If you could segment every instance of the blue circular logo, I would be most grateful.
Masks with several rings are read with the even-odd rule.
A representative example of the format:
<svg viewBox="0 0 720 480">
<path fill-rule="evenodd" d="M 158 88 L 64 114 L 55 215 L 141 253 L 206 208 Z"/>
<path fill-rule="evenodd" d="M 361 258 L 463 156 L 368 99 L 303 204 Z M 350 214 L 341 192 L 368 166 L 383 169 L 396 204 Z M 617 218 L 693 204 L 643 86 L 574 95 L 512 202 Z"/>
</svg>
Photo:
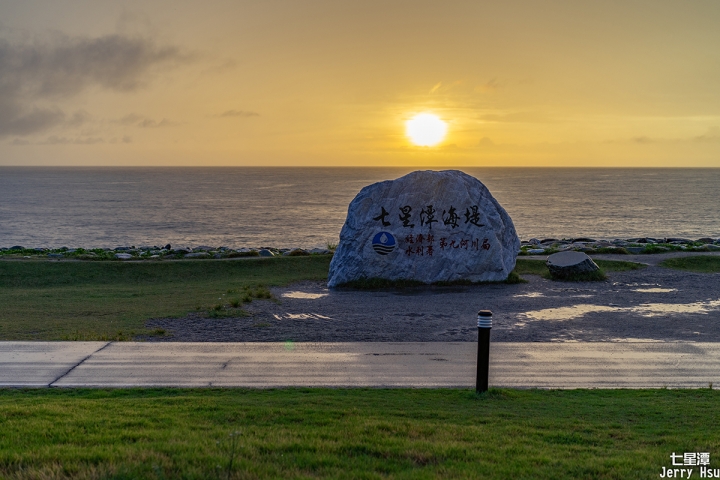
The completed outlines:
<svg viewBox="0 0 720 480">
<path fill-rule="evenodd" d="M 373 237 L 372 242 L 372 247 L 377 253 L 382 255 L 386 255 L 390 253 L 394 250 L 396 246 L 396 242 L 395 238 L 391 233 L 382 231 L 378 233 Z"/>
</svg>

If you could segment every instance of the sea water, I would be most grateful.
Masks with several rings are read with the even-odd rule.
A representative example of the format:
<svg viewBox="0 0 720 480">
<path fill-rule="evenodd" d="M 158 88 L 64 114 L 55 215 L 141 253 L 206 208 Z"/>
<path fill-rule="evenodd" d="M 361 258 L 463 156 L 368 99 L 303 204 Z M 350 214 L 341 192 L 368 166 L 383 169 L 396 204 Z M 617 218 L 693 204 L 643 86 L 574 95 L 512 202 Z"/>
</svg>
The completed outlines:
<svg viewBox="0 0 720 480">
<path fill-rule="evenodd" d="M 337 242 L 349 203 L 364 185 L 397 178 L 415 169 L 409 168 L 38 168 L 0 167 L 0 247 L 108 247 L 140 245 L 259 247 L 316 247 Z M 554 169 L 532 168 L 464 168 L 460 169 L 482 181 L 510 215 L 521 238 L 564 238 L 584 236 L 597 238 L 668 237 L 720 237 L 720 211 L 718 207 L 720 169 Z"/>
</svg>

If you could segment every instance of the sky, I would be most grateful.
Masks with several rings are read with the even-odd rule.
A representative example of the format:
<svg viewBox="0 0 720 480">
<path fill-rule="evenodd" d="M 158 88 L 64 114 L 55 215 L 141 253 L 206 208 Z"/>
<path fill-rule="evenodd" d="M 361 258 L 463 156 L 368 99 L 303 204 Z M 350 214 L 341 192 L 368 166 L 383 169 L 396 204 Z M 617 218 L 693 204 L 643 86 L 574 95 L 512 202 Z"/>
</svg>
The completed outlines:
<svg viewBox="0 0 720 480">
<path fill-rule="evenodd" d="M 719 167 L 720 155 L 720 1 L 450 1 L 326 0 L 198 1 L 11 0 L 0 3 L 0 165 L 97 166 L 259 166 L 546 167 Z M 437 146 L 415 146 L 405 134 L 405 122 L 418 113 L 434 113 L 448 124 L 448 136 Z"/>
</svg>

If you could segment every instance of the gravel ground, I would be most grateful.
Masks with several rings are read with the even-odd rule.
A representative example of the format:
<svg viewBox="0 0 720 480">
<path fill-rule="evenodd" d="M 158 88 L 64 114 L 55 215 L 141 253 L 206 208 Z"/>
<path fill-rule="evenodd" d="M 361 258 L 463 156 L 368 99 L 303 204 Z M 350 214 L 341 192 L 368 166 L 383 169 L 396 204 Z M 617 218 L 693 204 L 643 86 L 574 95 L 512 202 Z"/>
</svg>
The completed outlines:
<svg viewBox="0 0 720 480">
<path fill-rule="evenodd" d="M 691 254 L 671 253 L 660 255 L 604 255 L 597 258 L 633 261 L 650 264 L 647 268 L 636 271 L 610 273 L 607 282 L 556 282 L 533 275 L 525 276 L 529 283 L 513 285 L 485 285 L 454 287 L 421 287 L 392 291 L 370 291 L 328 290 L 322 282 L 303 282 L 271 290 L 278 301 L 256 300 L 246 307 L 251 317 L 211 319 L 193 315 L 178 319 L 153 319 L 147 322 L 147 328 L 165 328 L 169 335 L 146 339 L 150 341 L 310 341 L 333 342 L 364 341 L 476 341 L 476 314 L 480 308 L 494 311 L 492 341 L 532 342 L 563 341 L 693 341 L 720 342 L 720 274 L 701 274 L 681 272 L 656 266 L 663 259 Z"/>
</svg>

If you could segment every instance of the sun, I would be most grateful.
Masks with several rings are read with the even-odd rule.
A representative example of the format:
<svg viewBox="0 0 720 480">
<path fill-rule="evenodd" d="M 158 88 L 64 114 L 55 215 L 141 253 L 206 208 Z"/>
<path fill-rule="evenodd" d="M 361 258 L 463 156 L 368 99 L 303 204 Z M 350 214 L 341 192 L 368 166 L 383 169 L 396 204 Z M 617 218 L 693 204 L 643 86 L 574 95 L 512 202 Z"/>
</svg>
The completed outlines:
<svg viewBox="0 0 720 480">
<path fill-rule="evenodd" d="M 406 122 L 406 134 L 415 145 L 420 146 L 434 146 L 441 142 L 444 138 L 447 132 L 447 123 L 442 120 L 436 115 L 428 113 L 421 113 L 416 115 Z"/>
</svg>

